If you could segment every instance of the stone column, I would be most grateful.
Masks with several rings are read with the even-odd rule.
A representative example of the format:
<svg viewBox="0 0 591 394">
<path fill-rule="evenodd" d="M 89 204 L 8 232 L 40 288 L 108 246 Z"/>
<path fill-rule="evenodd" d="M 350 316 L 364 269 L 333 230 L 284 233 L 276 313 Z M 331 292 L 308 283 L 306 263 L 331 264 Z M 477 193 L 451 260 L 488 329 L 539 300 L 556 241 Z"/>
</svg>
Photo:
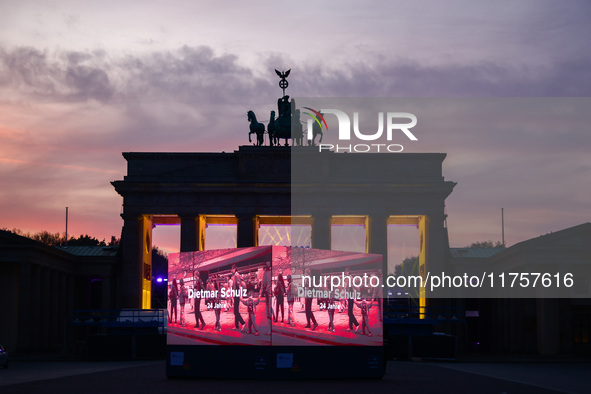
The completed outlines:
<svg viewBox="0 0 591 394">
<path fill-rule="evenodd" d="M 122 215 L 124 222 L 122 233 L 121 245 L 122 259 L 122 270 L 121 281 L 118 285 L 121 305 L 118 305 L 119 308 L 142 308 L 142 302 L 143 247 L 144 243 L 141 223 L 142 219 L 142 215 Z"/>
<path fill-rule="evenodd" d="M 433 275 L 452 271 L 449 260 L 449 246 L 447 230 L 444 226 L 446 215 L 440 214 L 429 214 L 427 218 L 426 232 L 423 237 L 423 240 L 426 251 L 426 261 L 425 272 L 429 272 Z M 444 301 L 440 300 L 443 298 L 452 298 L 454 293 L 454 288 L 437 288 L 438 299 L 441 301 L 429 302 L 430 306 L 444 306 Z M 426 294 L 429 295 L 429 290 Z M 433 301 L 436 299 L 430 299 Z"/>
<path fill-rule="evenodd" d="M 40 318 L 37 323 L 40 328 L 40 349 L 47 350 L 49 346 L 50 330 L 47 328 L 51 326 L 50 321 L 51 306 L 50 281 L 50 272 L 48 267 L 42 267 L 40 279 L 41 283 L 41 296 L 40 300 L 41 308 Z"/>
<path fill-rule="evenodd" d="M 548 299 L 542 298 L 537 300 L 537 329 L 538 333 L 537 338 L 538 352 L 542 355 L 554 355 L 559 353 L 560 349 L 560 303 L 560 299 Z"/>
<path fill-rule="evenodd" d="M 47 323 L 46 328 L 49 332 L 49 346 L 52 350 L 57 347 L 58 340 L 59 318 L 59 305 L 58 300 L 59 296 L 58 289 L 58 271 L 53 269 L 49 272 L 50 284 L 50 293 L 46 296 L 49 298 L 50 306 L 49 319 Z"/>
<path fill-rule="evenodd" d="M 199 245 L 199 215 L 184 215 L 179 218 L 181 218 L 180 250 L 181 252 L 185 252 L 196 251 L 200 250 Z"/>
<path fill-rule="evenodd" d="M 369 244 L 368 253 L 382 254 L 384 259 L 384 267 L 387 267 L 388 237 L 387 239 L 387 223 L 388 215 L 382 214 L 375 214 L 370 216 L 369 221 Z"/>
<path fill-rule="evenodd" d="M 58 314 L 59 330 L 58 334 L 61 338 L 59 342 L 62 343 L 64 350 L 68 349 L 67 338 L 67 328 L 69 316 L 68 304 L 66 295 L 67 293 L 66 274 L 60 271 L 58 281 L 59 281 L 58 288 Z"/>
<path fill-rule="evenodd" d="M 331 215 L 326 214 L 322 213 L 317 214 L 313 215 L 312 234 L 312 248 L 316 249 L 320 249 L 331 250 Z"/>
<path fill-rule="evenodd" d="M 66 302 L 68 313 L 69 313 L 68 318 L 71 317 L 70 312 L 78 307 L 75 301 L 76 293 L 75 295 L 74 276 L 71 274 L 66 274 Z"/>
<path fill-rule="evenodd" d="M 370 216 L 368 225 L 369 247 L 368 249 L 369 253 L 380 254 L 383 256 L 382 267 L 382 280 L 385 280 L 388 273 L 388 246 L 387 227 L 388 215 L 384 214 L 375 214 Z M 385 286 L 382 290 L 382 298 L 386 298 L 388 289 Z"/>
<path fill-rule="evenodd" d="M 241 213 L 236 215 L 238 220 L 237 227 L 237 247 L 251 247 L 257 245 L 255 226 L 255 215 L 251 213 Z"/>
<path fill-rule="evenodd" d="M 447 231 L 444 226 L 446 215 L 428 215 L 428 233 L 426 237 L 426 246 L 428 249 L 427 271 L 434 273 L 440 273 L 443 271 L 450 271 L 448 264 L 447 258 L 449 251 L 449 245 L 447 235 Z"/>
<path fill-rule="evenodd" d="M 32 275 L 33 271 L 30 263 L 23 262 L 19 264 L 19 282 L 18 300 L 15 300 L 18 319 L 18 323 L 16 326 L 17 347 L 27 349 L 31 348 L 33 325 L 38 326 L 37 321 L 33 320 L 33 306 L 38 303 L 40 299 L 34 299 L 32 289 L 34 284 Z"/>
<path fill-rule="evenodd" d="M 101 309 L 112 309 L 112 299 L 111 280 L 111 276 L 107 276 L 102 278 L 102 290 Z"/>
<path fill-rule="evenodd" d="M 41 266 L 34 264 L 31 268 L 31 299 L 32 303 L 30 312 L 32 325 L 30 329 L 31 334 L 29 343 L 30 349 L 39 349 L 41 344 L 40 337 L 41 334 L 42 304 L 41 273 Z"/>
</svg>

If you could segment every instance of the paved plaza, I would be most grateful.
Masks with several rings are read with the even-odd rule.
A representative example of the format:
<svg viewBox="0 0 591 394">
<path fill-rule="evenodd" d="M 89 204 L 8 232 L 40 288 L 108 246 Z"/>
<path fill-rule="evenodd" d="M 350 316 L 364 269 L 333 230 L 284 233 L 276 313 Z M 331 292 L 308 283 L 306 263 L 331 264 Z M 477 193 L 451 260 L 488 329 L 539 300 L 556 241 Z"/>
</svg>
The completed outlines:
<svg viewBox="0 0 591 394">
<path fill-rule="evenodd" d="M 0 391 L 8 393 L 59 393 L 70 392 L 93 393 L 192 393 L 198 392 L 217 393 L 298 393 L 311 390 L 316 393 L 328 394 L 333 393 L 472 393 L 496 394 L 507 393 L 588 393 L 591 380 L 589 376 L 590 364 L 557 362 L 537 363 L 455 363 L 405 362 L 389 361 L 386 374 L 382 380 L 319 380 L 304 381 L 264 380 L 166 379 L 164 361 L 94 362 L 47 362 L 13 361 L 9 368 L 0 370 Z"/>
</svg>

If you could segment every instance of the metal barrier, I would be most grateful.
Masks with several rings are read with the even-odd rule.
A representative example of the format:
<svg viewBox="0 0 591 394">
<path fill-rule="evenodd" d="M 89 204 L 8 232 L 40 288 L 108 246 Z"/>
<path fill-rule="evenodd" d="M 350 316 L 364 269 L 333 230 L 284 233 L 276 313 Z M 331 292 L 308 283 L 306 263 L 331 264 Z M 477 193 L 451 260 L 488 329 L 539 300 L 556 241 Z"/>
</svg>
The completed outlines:
<svg viewBox="0 0 591 394">
<path fill-rule="evenodd" d="M 70 325 L 81 326 L 120 327 L 151 327 L 166 328 L 166 310 L 162 309 L 118 309 L 114 310 L 110 309 L 93 309 L 91 310 L 76 310 L 72 311 Z"/>
</svg>

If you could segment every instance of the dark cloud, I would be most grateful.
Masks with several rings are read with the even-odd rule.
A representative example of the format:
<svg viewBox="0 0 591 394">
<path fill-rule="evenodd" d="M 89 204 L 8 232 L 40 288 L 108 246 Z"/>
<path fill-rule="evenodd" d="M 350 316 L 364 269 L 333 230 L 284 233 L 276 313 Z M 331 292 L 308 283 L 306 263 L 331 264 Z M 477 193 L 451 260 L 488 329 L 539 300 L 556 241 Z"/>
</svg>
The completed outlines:
<svg viewBox="0 0 591 394">
<path fill-rule="evenodd" d="M 65 80 L 72 89 L 72 93 L 68 96 L 77 100 L 84 100 L 95 99 L 101 102 L 107 102 L 113 93 L 112 89 L 109 83 L 108 75 L 103 71 L 99 69 L 83 66 L 72 66 L 67 69 L 65 76 L 66 76 Z"/>
<path fill-rule="evenodd" d="M 305 96 L 314 96 L 337 97 L 343 96 L 408 97 L 555 97 L 588 96 L 591 92 L 591 76 L 588 71 L 591 67 L 591 57 L 581 57 L 574 59 L 565 59 L 553 64 L 542 64 L 536 67 L 528 66 L 503 66 L 493 63 L 442 65 L 435 66 L 423 65 L 403 59 L 371 65 L 371 61 L 352 63 L 335 69 L 325 68 L 321 66 L 306 66 L 299 72 L 305 76 L 302 90 Z"/>
<path fill-rule="evenodd" d="M 126 58 L 115 66 L 119 69 L 126 81 L 121 93 L 128 97 L 140 94 L 145 97 L 160 99 L 165 97 L 189 104 L 198 103 L 206 104 L 210 102 L 236 103 L 241 102 L 268 90 L 268 82 L 254 77 L 252 71 L 239 65 L 235 55 L 226 55 L 216 56 L 210 47 L 191 47 L 185 46 L 173 51 L 152 52 L 144 56 Z"/>
<path fill-rule="evenodd" d="M 57 73 L 55 69 L 49 66 L 46 54 L 36 49 L 27 47 L 23 47 L 10 50 L 4 50 L 0 49 L 0 82 L 5 90 L 11 89 L 17 92 L 22 92 L 35 95 L 51 95 L 56 89 L 54 81 Z"/>
<path fill-rule="evenodd" d="M 108 75 L 100 65 L 91 65 L 83 64 L 100 57 L 98 53 L 67 52 L 60 56 L 50 56 L 44 51 L 29 47 L 21 47 L 10 50 L 0 49 L 0 82 L 4 89 L 13 91 L 24 99 L 41 100 L 52 102 L 67 102 L 84 101 L 93 99 L 105 103 L 111 98 L 113 91 Z"/>
<path fill-rule="evenodd" d="M 591 61 L 584 57 L 535 68 L 510 68 L 491 63 L 467 65 L 423 65 L 403 59 L 393 62 L 377 59 L 375 65 L 368 59 L 353 61 L 336 68 L 305 63 L 273 53 L 261 59 L 266 75 L 242 65 L 236 55 L 218 54 L 208 46 L 183 46 L 173 50 L 148 52 L 117 57 L 101 51 L 65 51 L 52 53 L 26 47 L 0 50 L 0 83 L 3 87 L 8 101 L 58 103 L 72 103 L 72 107 L 58 116 L 49 112 L 43 122 L 47 128 L 60 127 L 67 132 L 51 138 L 63 146 L 91 148 L 99 152 L 111 149 L 147 150 L 162 149 L 177 150 L 192 146 L 205 146 L 211 149 L 231 149 L 244 140 L 247 127 L 245 112 L 253 109 L 264 124 L 267 120 L 280 94 L 274 69 L 292 69 L 288 91 L 291 96 L 363 97 L 485 97 L 588 96 L 591 91 L 591 79 L 587 71 L 591 66 Z M 512 135 L 513 139 L 527 140 L 542 147 L 566 141 L 559 133 L 537 137 L 526 130 L 518 130 Z M 461 138 L 482 142 L 496 139 L 494 134 L 486 135 L 475 133 Z M 581 147 L 575 136 L 569 135 L 571 145 Z M 472 120 L 476 130 L 481 119 Z M 499 124 L 499 118 L 489 121 Z"/>
<path fill-rule="evenodd" d="M 591 58 L 583 56 L 535 66 L 503 66 L 493 63 L 434 65 L 422 65 L 406 59 L 387 61 L 378 58 L 354 60 L 337 68 L 282 59 L 279 54 L 271 54 L 260 61 L 268 70 L 268 77 L 255 77 L 255 71 L 240 65 L 237 56 L 230 54 L 217 55 L 209 46 L 196 47 L 184 46 L 175 50 L 151 52 L 119 58 L 112 58 L 99 51 L 57 53 L 51 56 L 46 52 L 26 47 L 0 50 L 0 84 L 23 95 L 59 102 L 95 100 L 104 104 L 114 98 L 127 102 L 138 100 L 171 100 L 189 105 L 238 105 L 245 102 L 273 102 L 278 94 L 273 68 L 293 68 L 289 92 L 293 95 L 336 97 L 341 96 L 410 97 L 457 96 L 520 97 L 548 97 L 588 96 L 591 91 Z"/>
</svg>

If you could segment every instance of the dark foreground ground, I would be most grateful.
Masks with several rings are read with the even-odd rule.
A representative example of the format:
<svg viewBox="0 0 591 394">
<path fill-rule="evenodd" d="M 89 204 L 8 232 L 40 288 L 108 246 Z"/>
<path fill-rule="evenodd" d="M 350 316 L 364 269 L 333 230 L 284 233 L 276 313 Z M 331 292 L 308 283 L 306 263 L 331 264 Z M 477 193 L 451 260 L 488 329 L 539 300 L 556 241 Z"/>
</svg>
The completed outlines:
<svg viewBox="0 0 591 394">
<path fill-rule="evenodd" d="M 13 361 L 8 369 L 0 369 L 0 393 L 62 393 L 66 392 L 89 393 L 192 393 L 255 393 L 259 394 L 312 393 L 326 394 L 395 393 L 550 393 L 558 392 L 589 393 L 591 386 L 591 364 L 562 362 L 530 363 L 524 362 L 508 363 L 406 362 L 388 361 L 387 373 L 382 380 L 336 380 L 284 381 L 166 379 L 164 361 L 92 362 L 61 362 Z"/>
</svg>

